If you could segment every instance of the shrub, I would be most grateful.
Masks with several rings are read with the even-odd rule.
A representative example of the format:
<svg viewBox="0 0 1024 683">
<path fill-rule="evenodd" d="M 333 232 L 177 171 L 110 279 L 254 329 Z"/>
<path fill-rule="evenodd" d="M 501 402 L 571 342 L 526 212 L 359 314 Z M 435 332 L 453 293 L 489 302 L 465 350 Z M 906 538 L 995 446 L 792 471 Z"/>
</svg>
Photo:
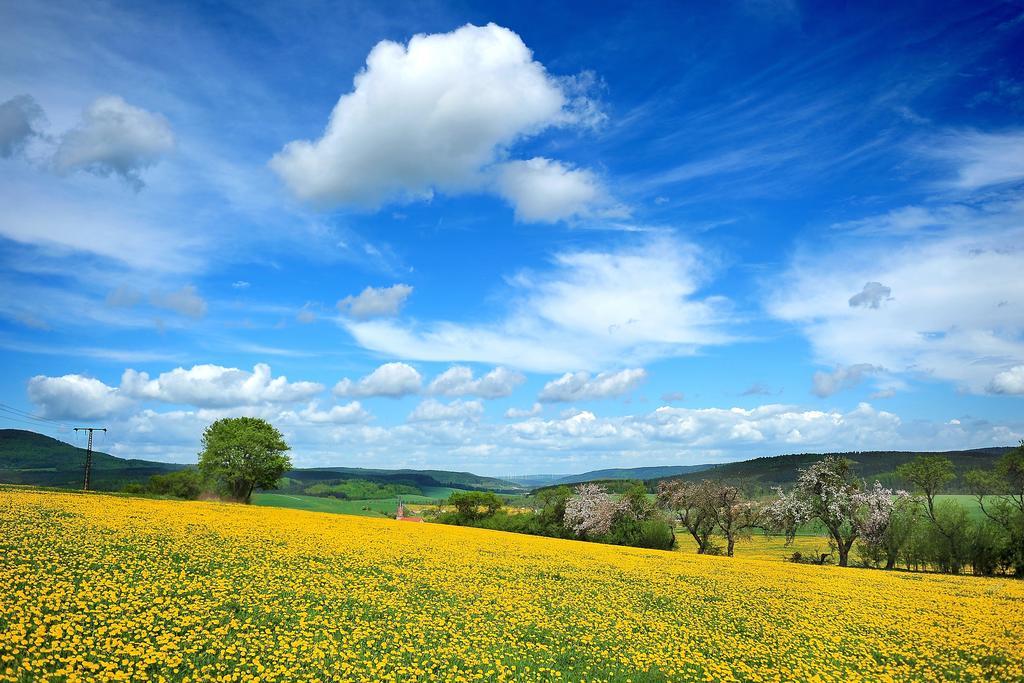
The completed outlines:
<svg viewBox="0 0 1024 683">
<path fill-rule="evenodd" d="M 189 500 L 198 498 L 204 488 L 202 475 L 195 468 L 186 468 L 181 470 L 165 474 L 151 476 L 146 488 L 147 492 L 158 495 L 162 495 Z"/>
<path fill-rule="evenodd" d="M 832 553 L 816 553 L 812 555 L 805 555 L 799 551 L 794 551 L 788 559 L 786 560 L 793 563 L 816 565 L 820 565 L 831 564 L 831 560 Z"/>
<path fill-rule="evenodd" d="M 641 520 L 629 517 L 623 517 L 616 521 L 609 532 L 595 539 L 601 542 L 618 545 L 667 550 L 672 549 L 675 544 L 675 535 L 670 525 L 662 519 L 658 518 L 645 519 Z"/>
</svg>

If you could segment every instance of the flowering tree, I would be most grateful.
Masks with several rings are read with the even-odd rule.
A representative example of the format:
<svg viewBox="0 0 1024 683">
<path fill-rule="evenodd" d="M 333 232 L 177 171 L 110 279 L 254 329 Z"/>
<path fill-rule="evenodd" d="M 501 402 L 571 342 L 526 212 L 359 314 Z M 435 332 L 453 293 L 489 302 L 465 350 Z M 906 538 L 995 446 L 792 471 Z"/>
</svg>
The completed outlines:
<svg viewBox="0 0 1024 683">
<path fill-rule="evenodd" d="M 853 475 L 849 461 L 836 456 L 828 456 L 801 471 L 792 491 L 787 494 L 778 489 L 778 498 L 766 508 L 765 514 L 775 527 L 785 531 L 788 543 L 792 541 L 798 527 L 811 520 L 818 520 L 826 527 L 838 554 L 840 566 L 848 566 L 849 551 L 856 540 L 866 532 L 877 537 L 885 532 L 892 514 L 893 492 L 876 482 L 873 489 L 863 490 Z"/>
<path fill-rule="evenodd" d="M 898 515 L 908 516 L 907 522 L 913 522 L 909 518 L 914 512 L 916 500 L 905 491 L 893 491 L 882 486 L 877 480 L 872 487 L 854 495 L 861 505 L 856 521 L 860 534 L 858 541 L 858 552 L 867 560 L 878 562 L 884 558 L 886 569 L 893 569 L 900 550 L 907 540 L 913 528 L 913 524 L 899 523 Z"/>
<path fill-rule="evenodd" d="M 733 556 L 736 539 L 743 537 L 748 537 L 751 529 L 761 527 L 763 514 L 761 505 L 755 501 L 745 500 L 741 491 L 738 487 L 727 484 L 719 484 L 710 488 L 713 497 L 708 501 L 710 505 L 710 510 L 718 530 L 726 540 L 728 556 Z"/>
<path fill-rule="evenodd" d="M 660 507 L 671 512 L 678 522 L 690 533 L 697 545 L 697 552 L 701 554 L 706 553 L 711 547 L 711 537 L 716 525 L 716 518 L 712 502 L 715 497 L 713 492 L 714 482 L 704 481 L 697 483 L 676 479 L 659 482 L 657 501 Z"/>
<path fill-rule="evenodd" d="M 609 532 L 618 515 L 625 510 L 625 506 L 607 493 L 604 488 L 596 484 L 583 484 L 576 487 L 576 494 L 566 502 L 564 517 L 565 526 L 581 537 L 601 536 Z"/>
<path fill-rule="evenodd" d="M 786 545 L 792 544 L 798 528 L 811 519 L 811 511 L 809 506 L 799 497 L 794 493 L 787 493 L 780 487 L 775 487 L 776 499 L 764 508 L 764 513 L 767 523 L 773 528 L 784 533 L 786 538 Z"/>
</svg>

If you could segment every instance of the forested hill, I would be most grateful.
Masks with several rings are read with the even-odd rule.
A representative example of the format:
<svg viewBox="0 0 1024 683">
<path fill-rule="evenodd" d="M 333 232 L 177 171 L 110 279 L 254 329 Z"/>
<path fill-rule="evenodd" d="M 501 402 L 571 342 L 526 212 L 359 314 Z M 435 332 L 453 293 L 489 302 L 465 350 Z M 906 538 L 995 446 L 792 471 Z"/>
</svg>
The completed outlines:
<svg viewBox="0 0 1024 683">
<path fill-rule="evenodd" d="M 795 481 L 799 470 L 829 455 L 838 455 L 853 462 L 857 476 L 870 481 L 878 480 L 888 486 L 908 488 L 909 484 L 896 475 L 896 468 L 922 454 L 922 452 L 888 451 L 868 451 L 825 454 L 821 453 L 794 454 L 759 458 L 737 462 L 715 465 L 705 470 L 669 477 L 662 477 L 652 483 L 668 478 L 694 480 L 707 478 L 728 480 L 756 487 L 768 488 L 779 485 L 789 485 Z M 967 450 L 930 453 L 952 460 L 958 478 L 950 486 L 951 492 L 964 490 L 963 474 L 973 469 L 990 469 L 998 457 L 1012 449 L 1008 446 Z"/>
<path fill-rule="evenodd" d="M 85 453 L 83 449 L 45 435 L 25 430 L 0 429 L 0 483 L 77 488 L 82 485 Z M 384 483 L 419 486 L 508 491 L 522 490 L 518 485 L 499 479 L 462 472 L 404 469 L 395 470 L 342 467 L 294 469 L 286 473 L 286 478 L 309 485 L 322 481 L 360 479 Z M 102 452 L 93 451 L 92 487 L 101 490 L 115 490 L 131 482 L 142 483 L 152 475 L 182 469 L 185 465 L 115 457 Z"/>
<path fill-rule="evenodd" d="M 726 479 L 764 490 L 777 485 L 787 485 L 795 481 L 799 469 L 826 456 L 820 453 L 783 455 L 715 465 L 648 467 L 600 470 L 564 477 L 557 484 L 567 484 L 599 480 L 646 480 L 652 490 L 658 481 L 670 478 L 695 479 Z M 85 450 L 44 435 L 24 430 L 0 429 L 0 482 L 76 488 L 81 486 Z M 285 476 L 307 487 L 319 481 L 359 479 L 389 484 L 507 491 L 522 490 L 519 485 L 500 479 L 463 472 L 405 469 L 392 470 L 343 467 L 292 469 Z M 184 465 L 134 459 L 123 459 L 101 452 L 94 452 L 92 481 L 94 488 L 112 490 L 131 482 L 144 482 L 151 475 L 181 469 Z M 897 467 L 920 454 L 916 452 L 869 451 L 833 454 L 852 460 L 858 476 L 870 481 L 877 479 L 888 486 L 899 487 L 908 486 L 895 473 Z M 936 453 L 953 461 L 958 477 L 950 487 L 951 491 L 963 490 L 962 474 L 972 469 L 989 467 L 1011 447 L 994 447 L 981 449 Z"/>
<path fill-rule="evenodd" d="M 82 486 L 85 450 L 46 435 L 24 430 L 5 429 L 0 431 L 0 482 L 9 483 L 76 488 Z M 117 489 L 129 482 L 142 481 L 153 475 L 180 469 L 182 465 L 133 459 L 123 459 L 98 451 L 93 451 L 92 484 L 93 488 L 104 490 Z"/>
<path fill-rule="evenodd" d="M 645 480 L 675 477 L 680 475 L 694 473 L 709 469 L 714 465 L 700 465 L 660 466 L 625 468 L 615 468 L 596 470 L 574 475 L 568 475 L 551 482 L 546 486 L 582 483 L 586 482 L 608 480 Z"/>
<path fill-rule="evenodd" d="M 444 486 L 463 489 L 475 489 L 511 492 L 524 488 L 516 484 L 505 480 L 477 475 L 473 473 L 437 470 L 395 469 L 381 469 L 346 467 L 324 467 L 292 470 L 286 473 L 286 477 L 305 482 L 338 479 L 360 479 L 385 483 L 401 483 L 419 486 Z"/>
</svg>

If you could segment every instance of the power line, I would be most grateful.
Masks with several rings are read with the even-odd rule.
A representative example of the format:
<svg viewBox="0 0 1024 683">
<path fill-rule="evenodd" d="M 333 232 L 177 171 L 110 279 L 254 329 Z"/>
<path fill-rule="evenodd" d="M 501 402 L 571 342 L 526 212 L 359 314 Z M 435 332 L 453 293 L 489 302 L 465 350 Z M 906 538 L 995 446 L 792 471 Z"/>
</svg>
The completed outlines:
<svg viewBox="0 0 1024 683">
<path fill-rule="evenodd" d="M 53 422 L 58 422 L 57 420 L 28 412 L 16 407 L 2 402 L 0 402 L 0 407 L 1 407 L 12 412 L 19 413 L 23 415 L 36 418 L 41 420 Z"/>
<path fill-rule="evenodd" d="M 6 412 L 21 417 L 41 422 L 49 423 L 65 427 L 66 423 L 56 420 L 24 411 L 8 404 L 0 403 L 0 411 Z"/>
<path fill-rule="evenodd" d="M 27 419 L 23 419 L 18 417 L 0 412 L 0 419 L 2 419 L 32 428 L 38 431 L 59 432 L 67 429 L 66 425 L 59 425 L 48 423 L 31 421 Z"/>
</svg>

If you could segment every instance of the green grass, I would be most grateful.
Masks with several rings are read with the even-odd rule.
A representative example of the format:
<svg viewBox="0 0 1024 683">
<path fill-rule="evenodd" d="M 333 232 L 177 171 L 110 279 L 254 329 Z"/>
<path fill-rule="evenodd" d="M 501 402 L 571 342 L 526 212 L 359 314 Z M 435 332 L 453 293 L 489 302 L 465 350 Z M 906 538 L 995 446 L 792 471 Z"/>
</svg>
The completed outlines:
<svg viewBox="0 0 1024 683">
<path fill-rule="evenodd" d="M 947 494 L 936 496 L 936 503 L 946 500 L 954 501 L 964 507 L 970 517 L 976 520 L 984 518 L 984 514 L 981 510 L 976 497 L 972 495 L 962 494 Z M 986 508 L 989 508 L 989 500 L 986 500 Z M 993 496 L 988 496 L 987 499 L 993 499 Z"/>
<path fill-rule="evenodd" d="M 275 493 L 257 493 L 252 496 L 253 505 L 279 507 L 311 511 L 377 517 L 394 515 L 398 504 L 398 498 L 392 498 L 365 500 L 344 500 L 331 497 L 324 497 Z M 401 496 L 403 501 L 414 504 L 430 504 L 445 501 L 450 494 L 458 490 L 447 487 L 424 487 L 424 495 Z"/>
<path fill-rule="evenodd" d="M 386 499 L 355 501 L 338 499 L 331 497 L 322 497 L 301 495 L 270 493 L 257 493 L 252 495 L 252 504 L 260 506 L 269 506 L 320 512 L 380 517 L 384 514 L 394 514 L 397 504 L 397 499 Z"/>
<path fill-rule="evenodd" d="M 394 515 L 398 504 L 397 497 L 367 500 L 344 500 L 331 497 L 324 497 L 267 492 L 253 493 L 252 504 L 256 505 L 341 514 L 377 517 Z M 404 502 L 414 504 L 443 504 L 451 494 L 461 490 L 449 487 L 422 487 L 423 495 L 407 495 L 401 497 Z M 514 505 L 514 501 L 522 496 L 502 495 L 508 502 Z"/>
</svg>

